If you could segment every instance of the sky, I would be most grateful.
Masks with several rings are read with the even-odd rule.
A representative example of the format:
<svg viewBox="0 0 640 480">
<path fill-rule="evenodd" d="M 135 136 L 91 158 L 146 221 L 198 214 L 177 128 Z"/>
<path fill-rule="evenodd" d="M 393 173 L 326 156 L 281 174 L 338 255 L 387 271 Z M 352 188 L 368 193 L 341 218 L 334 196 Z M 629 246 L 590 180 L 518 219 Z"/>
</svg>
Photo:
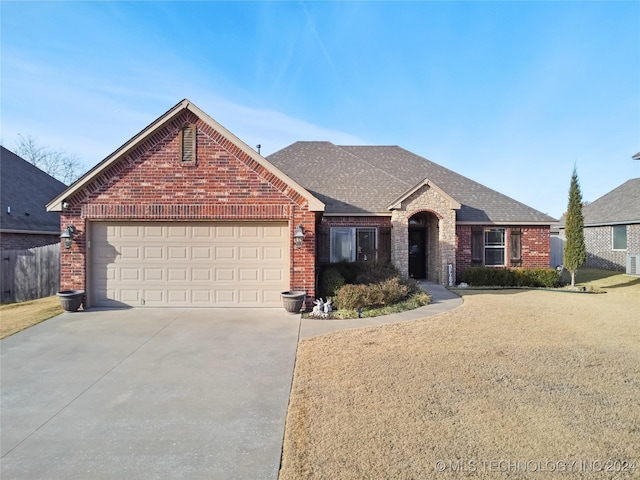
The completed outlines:
<svg viewBox="0 0 640 480">
<path fill-rule="evenodd" d="M 342 145 L 398 145 L 557 218 L 566 210 L 571 173 L 576 166 L 584 201 L 593 201 L 628 180 L 640 176 L 640 161 L 630 158 L 640 151 L 640 1 L 452 1 L 422 2 L 380 1 L 328 2 L 308 1 L 252 2 L 194 1 L 44 2 L 0 1 L 0 142 L 9 149 L 15 148 L 21 135 L 34 137 L 41 145 L 78 156 L 88 170 L 186 97 L 250 146 L 260 145 L 265 156 L 297 141 L 320 140 Z"/>
</svg>

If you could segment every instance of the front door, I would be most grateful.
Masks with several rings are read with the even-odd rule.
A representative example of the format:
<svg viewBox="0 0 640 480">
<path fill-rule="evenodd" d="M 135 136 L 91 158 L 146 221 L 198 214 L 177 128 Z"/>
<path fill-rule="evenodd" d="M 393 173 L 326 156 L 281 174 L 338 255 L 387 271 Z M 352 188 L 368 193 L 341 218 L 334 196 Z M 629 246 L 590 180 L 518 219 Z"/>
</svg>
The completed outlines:
<svg viewBox="0 0 640 480">
<path fill-rule="evenodd" d="M 416 279 L 426 279 L 426 252 L 427 248 L 426 241 L 426 229 L 424 228 L 415 229 L 409 228 L 409 277 Z"/>
</svg>

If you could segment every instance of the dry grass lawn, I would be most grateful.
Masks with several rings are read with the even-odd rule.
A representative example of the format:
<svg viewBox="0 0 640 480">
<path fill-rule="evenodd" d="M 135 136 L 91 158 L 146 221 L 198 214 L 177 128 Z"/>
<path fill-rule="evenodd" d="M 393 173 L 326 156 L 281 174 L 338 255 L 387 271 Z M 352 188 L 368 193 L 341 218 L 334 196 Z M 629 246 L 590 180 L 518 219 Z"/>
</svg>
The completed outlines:
<svg viewBox="0 0 640 480">
<path fill-rule="evenodd" d="M 298 479 L 565 478 L 640 478 L 640 279 L 616 275 L 592 283 L 606 294 L 585 294 L 521 290 L 465 292 L 462 308 L 420 321 L 337 332 L 300 341 L 287 422 L 280 479 Z"/>
<path fill-rule="evenodd" d="M 60 301 L 57 296 L 52 296 L 46 298 L 25 302 L 3 305 L 0 306 L 0 339 L 9 336 L 62 313 L 64 312 L 60 305 Z"/>
</svg>

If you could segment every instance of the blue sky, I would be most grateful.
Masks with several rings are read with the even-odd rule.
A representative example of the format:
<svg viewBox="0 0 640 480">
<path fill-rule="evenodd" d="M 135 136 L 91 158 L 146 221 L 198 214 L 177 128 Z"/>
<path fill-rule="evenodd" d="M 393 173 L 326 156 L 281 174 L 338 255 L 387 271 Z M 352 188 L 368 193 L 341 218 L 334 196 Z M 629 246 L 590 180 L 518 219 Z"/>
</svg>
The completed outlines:
<svg viewBox="0 0 640 480">
<path fill-rule="evenodd" d="M 446 2 L 0 2 L 1 26 L 1 141 L 10 149 L 18 142 L 18 134 L 34 136 L 42 144 L 78 155 L 89 169 L 182 99 L 188 98 L 252 147 L 259 143 L 265 156 L 298 140 L 327 140 L 339 144 L 399 145 L 558 218 L 566 208 L 571 171 L 577 165 L 584 199 L 592 201 L 629 179 L 640 176 L 640 162 L 630 159 L 640 148 L 640 2 Z"/>
</svg>

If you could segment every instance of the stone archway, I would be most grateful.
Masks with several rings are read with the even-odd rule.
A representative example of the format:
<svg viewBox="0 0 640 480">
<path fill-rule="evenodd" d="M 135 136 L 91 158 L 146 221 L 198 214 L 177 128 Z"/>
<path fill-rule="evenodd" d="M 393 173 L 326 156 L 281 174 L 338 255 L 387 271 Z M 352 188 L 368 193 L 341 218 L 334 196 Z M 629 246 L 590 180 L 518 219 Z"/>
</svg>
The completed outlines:
<svg viewBox="0 0 640 480">
<path fill-rule="evenodd" d="M 392 205 L 392 262 L 399 270 L 404 275 L 416 274 L 413 265 L 410 272 L 410 263 L 415 261 L 419 264 L 422 260 L 411 260 L 410 240 L 420 239 L 424 236 L 424 278 L 429 281 L 446 285 L 448 281 L 448 264 L 452 264 L 455 272 L 455 248 L 456 236 L 455 231 L 456 209 L 461 207 L 456 202 L 438 188 L 431 185 L 426 181 Z M 418 269 L 418 274 L 423 273 Z"/>
</svg>

